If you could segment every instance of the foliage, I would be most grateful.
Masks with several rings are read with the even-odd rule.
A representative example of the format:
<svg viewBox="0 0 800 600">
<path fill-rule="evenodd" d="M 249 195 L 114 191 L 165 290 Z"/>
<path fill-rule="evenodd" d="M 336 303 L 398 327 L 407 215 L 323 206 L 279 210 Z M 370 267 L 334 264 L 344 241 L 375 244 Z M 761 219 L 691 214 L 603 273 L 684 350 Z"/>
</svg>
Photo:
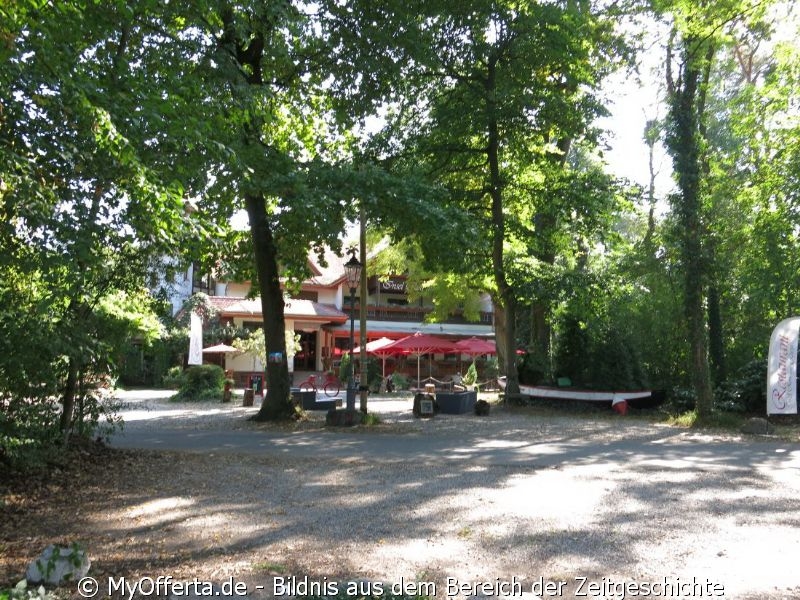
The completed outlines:
<svg viewBox="0 0 800 600">
<path fill-rule="evenodd" d="M 180 388 L 177 394 L 172 397 L 172 401 L 196 401 L 221 400 L 223 395 L 225 376 L 224 370 L 216 365 L 195 365 L 186 369 Z"/>
<path fill-rule="evenodd" d="M 59 409 L 55 399 L 34 401 L 19 399 L 7 399 L 2 402 L 2 410 L 0 410 L 0 470 L 7 469 L 25 471 L 42 465 L 52 456 L 59 452 L 61 436 L 58 429 L 59 417 Z"/>
<path fill-rule="evenodd" d="M 740 369 L 734 378 L 730 379 L 719 386 L 715 391 L 715 408 L 722 411 L 752 414 L 763 414 L 766 406 L 767 366 L 766 361 L 761 359 L 752 361 Z"/>
<path fill-rule="evenodd" d="M 383 378 L 381 372 L 381 362 L 372 358 L 367 358 L 367 382 L 371 391 L 377 392 L 380 389 Z"/>
<path fill-rule="evenodd" d="M 636 390 L 648 387 L 633 340 L 624 334 L 616 327 L 606 327 L 599 330 L 591 342 L 591 351 L 589 359 L 588 380 L 590 386 L 597 389 L 626 390 Z"/>
<path fill-rule="evenodd" d="M 35 589 L 29 589 L 27 581 L 22 580 L 10 589 L 0 589 L 0 600 L 55 600 L 55 595 L 48 591 L 41 585 Z"/>
<path fill-rule="evenodd" d="M 484 376 L 486 379 L 491 381 L 497 378 L 499 374 L 499 369 L 497 359 L 495 356 L 488 356 L 485 362 L 484 372 Z"/>
<path fill-rule="evenodd" d="M 535 348 L 528 350 L 519 360 L 518 368 L 520 376 L 520 382 L 524 384 L 533 385 L 537 385 L 549 380 L 550 368 L 548 357 L 544 356 Z"/>
<path fill-rule="evenodd" d="M 566 377 L 576 384 L 580 384 L 587 381 L 588 376 L 587 369 L 589 365 L 589 337 L 586 324 L 573 315 L 568 315 L 563 319 L 554 358 L 555 366 L 555 377 Z"/>
<path fill-rule="evenodd" d="M 395 391 L 396 390 L 405 390 L 409 389 L 410 383 L 409 378 L 402 374 L 403 373 L 395 372 L 391 375 Z"/>
<path fill-rule="evenodd" d="M 474 386 L 477 382 L 478 377 L 476 365 L 475 361 L 473 360 L 467 370 L 462 379 L 463 382 L 468 388 Z"/>
<path fill-rule="evenodd" d="M 162 376 L 162 385 L 167 388 L 174 389 L 180 389 L 185 382 L 185 372 L 183 366 L 177 366 L 170 367 L 166 373 Z"/>
<path fill-rule="evenodd" d="M 339 378 L 342 383 L 347 382 L 352 374 L 353 367 L 350 352 L 342 353 L 339 370 Z"/>
</svg>

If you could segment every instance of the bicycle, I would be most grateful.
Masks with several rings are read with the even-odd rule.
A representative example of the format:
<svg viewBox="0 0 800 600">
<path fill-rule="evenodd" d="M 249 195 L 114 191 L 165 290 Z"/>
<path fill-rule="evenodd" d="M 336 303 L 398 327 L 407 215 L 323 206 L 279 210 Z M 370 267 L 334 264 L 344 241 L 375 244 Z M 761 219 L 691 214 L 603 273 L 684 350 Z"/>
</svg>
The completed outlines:
<svg viewBox="0 0 800 600">
<path fill-rule="evenodd" d="M 335 375 L 328 373 L 321 385 L 324 393 L 327 397 L 331 397 L 338 396 L 340 391 L 340 381 Z M 318 390 L 317 375 L 312 374 L 305 380 L 298 385 L 300 391 L 313 391 L 316 393 Z"/>
</svg>

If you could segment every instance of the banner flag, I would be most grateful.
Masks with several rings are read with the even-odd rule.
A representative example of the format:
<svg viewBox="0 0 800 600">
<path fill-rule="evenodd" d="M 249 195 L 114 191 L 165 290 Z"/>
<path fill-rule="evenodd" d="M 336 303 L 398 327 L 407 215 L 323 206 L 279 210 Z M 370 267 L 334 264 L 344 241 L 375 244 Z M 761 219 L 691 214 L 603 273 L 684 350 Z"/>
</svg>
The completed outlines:
<svg viewBox="0 0 800 600">
<path fill-rule="evenodd" d="M 188 363 L 190 365 L 202 365 L 202 318 L 197 314 L 192 312 L 190 316 L 191 320 L 190 325 L 190 337 Z"/>
<path fill-rule="evenodd" d="M 797 414 L 797 367 L 798 335 L 800 331 L 800 316 L 781 321 L 774 329 L 770 340 L 768 364 L 767 399 L 767 414 Z"/>
</svg>

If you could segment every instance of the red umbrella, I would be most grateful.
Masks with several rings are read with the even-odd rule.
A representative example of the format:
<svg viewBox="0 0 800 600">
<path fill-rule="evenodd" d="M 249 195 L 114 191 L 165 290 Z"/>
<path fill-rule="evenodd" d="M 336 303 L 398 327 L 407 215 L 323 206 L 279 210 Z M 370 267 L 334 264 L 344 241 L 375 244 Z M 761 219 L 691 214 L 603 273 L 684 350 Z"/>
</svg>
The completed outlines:
<svg viewBox="0 0 800 600">
<path fill-rule="evenodd" d="M 422 354 L 458 352 L 459 350 L 453 343 L 448 340 L 434 336 L 418 332 L 413 335 L 403 338 L 383 347 L 382 351 L 388 354 L 411 354 L 417 356 L 418 368 L 418 373 L 417 388 L 420 384 L 420 358 Z"/>
<path fill-rule="evenodd" d="M 472 356 L 478 356 L 488 354 L 497 354 L 496 344 L 492 341 L 471 337 L 471 338 L 458 341 L 454 344 L 462 354 L 466 354 Z"/>
<path fill-rule="evenodd" d="M 385 377 L 385 362 L 386 356 L 390 356 L 391 352 L 385 352 L 384 350 L 386 346 L 393 344 L 395 340 L 385 337 L 381 337 L 366 344 L 365 349 L 367 354 L 373 354 L 382 357 L 382 376 Z M 358 347 L 353 350 L 354 355 L 360 355 L 360 347 Z"/>
</svg>

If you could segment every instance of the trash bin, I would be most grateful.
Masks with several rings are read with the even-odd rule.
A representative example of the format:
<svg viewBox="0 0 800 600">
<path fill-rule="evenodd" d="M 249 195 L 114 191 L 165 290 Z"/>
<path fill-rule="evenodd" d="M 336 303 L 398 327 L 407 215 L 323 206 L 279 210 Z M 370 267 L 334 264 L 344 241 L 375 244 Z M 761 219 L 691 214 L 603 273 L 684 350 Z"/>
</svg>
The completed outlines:
<svg viewBox="0 0 800 600">
<path fill-rule="evenodd" d="M 250 407 L 254 405 L 254 388 L 244 388 L 243 407 Z"/>
</svg>

